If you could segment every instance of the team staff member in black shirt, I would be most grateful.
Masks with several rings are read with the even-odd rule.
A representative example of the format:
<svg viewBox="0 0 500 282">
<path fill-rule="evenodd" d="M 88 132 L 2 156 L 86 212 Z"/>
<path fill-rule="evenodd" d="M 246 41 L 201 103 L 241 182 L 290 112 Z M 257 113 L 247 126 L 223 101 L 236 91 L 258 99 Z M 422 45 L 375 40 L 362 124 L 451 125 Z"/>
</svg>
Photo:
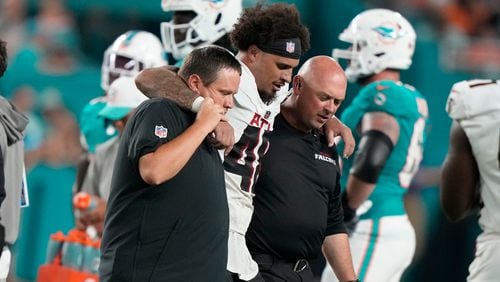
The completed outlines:
<svg viewBox="0 0 500 282">
<path fill-rule="evenodd" d="M 317 56 L 306 61 L 293 80 L 293 89 L 290 97 L 281 107 L 281 112 L 276 118 L 273 132 L 269 134 L 270 147 L 262 162 L 262 170 L 255 187 L 254 213 L 246 238 L 249 249 L 259 266 L 259 270 L 265 281 L 315 281 L 307 260 L 317 256 L 322 248 L 340 281 L 356 281 L 347 235 L 343 222 L 340 194 L 338 156 L 335 148 L 329 148 L 325 137 L 318 130 L 330 119 L 344 99 L 347 83 L 344 73 L 336 61 L 327 56 Z"/>
<path fill-rule="evenodd" d="M 222 163 L 217 150 L 207 143 L 206 138 L 233 105 L 233 96 L 238 90 L 241 72 L 240 63 L 223 47 L 209 46 L 193 50 L 187 57 L 179 73 L 190 89 L 205 98 L 197 115 L 183 110 L 171 101 L 161 98 L 149 100 L 140 105 L 124 130 L 116 161 L 105 224 L 101 250 L 102 254 L 99 272 L 100 281 L 224 281 L 227 258 L 227 247 L 229 218 Z"/>
</svg>

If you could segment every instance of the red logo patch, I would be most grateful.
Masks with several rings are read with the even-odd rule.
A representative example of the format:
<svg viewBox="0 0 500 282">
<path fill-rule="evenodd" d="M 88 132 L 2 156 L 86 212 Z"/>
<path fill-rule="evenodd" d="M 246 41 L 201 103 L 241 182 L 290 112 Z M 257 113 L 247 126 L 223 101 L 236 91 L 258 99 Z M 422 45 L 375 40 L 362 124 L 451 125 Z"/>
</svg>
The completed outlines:
<svg viewBox="0 0 500 282">
<path fill-rule="evenodd" d="M 166 138 L 168 133 L 168 129 L 162 126 L 160 126 L 156 125 L 155 128 L 155 136 L 159 137 L 160 138 Z"/>
</svg>

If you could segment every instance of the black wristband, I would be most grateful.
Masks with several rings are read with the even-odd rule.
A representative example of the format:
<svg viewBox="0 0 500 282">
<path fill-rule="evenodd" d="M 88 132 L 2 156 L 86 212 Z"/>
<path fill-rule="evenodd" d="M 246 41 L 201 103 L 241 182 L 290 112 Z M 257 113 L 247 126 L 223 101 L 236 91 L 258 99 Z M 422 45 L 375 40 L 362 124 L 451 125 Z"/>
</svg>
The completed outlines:
<svg viewBox="0 0 500 282">
<path fill-rule="evenodd" d="M 341 201 L 343 210 L 344 222 L 346 222 L 350 221 L 356 217 L 356 210 L 351 208 L 348 203 L 348 200 L 346 191 L 343 191 L 341 195 Z"/>
</svg>

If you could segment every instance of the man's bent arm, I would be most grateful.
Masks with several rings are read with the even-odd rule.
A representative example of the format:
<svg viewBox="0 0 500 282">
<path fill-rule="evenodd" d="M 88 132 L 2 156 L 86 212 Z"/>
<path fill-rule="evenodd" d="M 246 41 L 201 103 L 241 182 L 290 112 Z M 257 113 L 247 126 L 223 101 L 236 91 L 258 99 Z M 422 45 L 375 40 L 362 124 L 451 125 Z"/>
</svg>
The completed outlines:
<svg viewBox="0 0 500 282">
<path fill-rule="evenodd" d="M 181 107 L 188 110 L 192 110 L 193 102 L 200 96 L 189 89 L 184 81 L 173 70 L 172 66 L 164 66 L 145 69 L 139 73 L 135 80 L 137 88 L 145 95 L 150 98 L 162 97 L 167 98 L 173 101 Z"/>
<path fill-rule="evenodd" d="M 142 156 L 139 160 L 139 171 L 142 178 L 145 182 L 151 185 L 159 185 L 169 180 L 177 174 L 187 163 L 195 151 L 203 141 L 208 134 L 212 132 L 218 122 L 224 119 L 224 110 L 222 106 L 215 104 L 211 98 L 206 98 L 196 118 L 195 122 L 182 133 L 169 142 L 158 147 L 156 151 Z"/>
<path fill-rule="evenodd" d="M 379 175 L 392 151 L 392 147 L 396 144 L 400 133 L 399 125 L 394 117 L 386 113 L 380 112 L 373 112 L 365 115 L 361 124 L 361 132 L 363 136 L 360 142 L 348 180 L 346 189 L 348 206 L 353 209 L 357 209 L 370 195 L 375 187 Z"/>
</svg>

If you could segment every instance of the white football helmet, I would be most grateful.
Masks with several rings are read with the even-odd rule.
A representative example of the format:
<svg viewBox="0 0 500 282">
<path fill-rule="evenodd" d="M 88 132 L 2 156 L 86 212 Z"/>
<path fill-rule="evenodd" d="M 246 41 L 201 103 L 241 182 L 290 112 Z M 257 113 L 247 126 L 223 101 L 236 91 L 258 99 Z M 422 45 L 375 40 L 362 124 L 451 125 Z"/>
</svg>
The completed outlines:
<svg viewBox="0 0 500 282">
<path fill-rule="evenodd" d="M 181 60 L 195 47 L 211 44 L 213 43 L 232 30 L 242 11 L 242 0 L 162 0 L 162 9 L 166 12 L 174 12 L 173 17 L 171 21 L 161 23 L 161 32 L 162 40 L 166 52 L 171 53 L 176 60 Z M 192 16 L 188 14 L 186 19 L 176 19 L 176 12 L 191 12 Z"/>
<path fill-rule="evenodd" d="M 123 75 L 128 76 L 134 76 L 142 70 L 146 68 L 161 66 L 167 64 L 161 42 L 154 34 L 144 31 L 131 30 L 120 35 L 105 51 L 101 71 L 101 87 L 107 91 L 112 81 Z"/>
<path fill-rule="evenodd" d="M 334 49 L 332 56 L 338 59 L 346 59 L 350 61 L 345 71 L 347 78 L 351 81 L 355 81 L 359 78 L 378 73 L 385 69 L 408 69 L 411 65 L 415 47 L 416 34 L 410 23 L 402 16 L 398 13 L 387 9 L 370 9 L 359 14 L 353 19 L 349 25 L 339 36 L 339 40 L 353 44 L 348 50 Z"/>
</svg>

